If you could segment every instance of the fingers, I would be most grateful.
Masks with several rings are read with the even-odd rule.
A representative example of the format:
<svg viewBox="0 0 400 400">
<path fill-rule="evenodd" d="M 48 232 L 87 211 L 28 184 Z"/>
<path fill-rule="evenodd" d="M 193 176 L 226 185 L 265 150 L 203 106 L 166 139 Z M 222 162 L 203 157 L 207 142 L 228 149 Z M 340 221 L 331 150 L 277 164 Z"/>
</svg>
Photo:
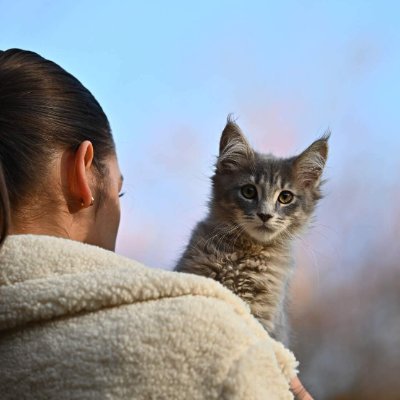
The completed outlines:
<svg viewBox="0 0 400 400">
<path fill-rule="evenodd" d="M 293 378 L 290 384 L 291 389 L 297 400 L 313 400 L 312 396 L 309 394 L 302 384 L 298 377 L 294 377 L 296 378 Z"/>
</svg>

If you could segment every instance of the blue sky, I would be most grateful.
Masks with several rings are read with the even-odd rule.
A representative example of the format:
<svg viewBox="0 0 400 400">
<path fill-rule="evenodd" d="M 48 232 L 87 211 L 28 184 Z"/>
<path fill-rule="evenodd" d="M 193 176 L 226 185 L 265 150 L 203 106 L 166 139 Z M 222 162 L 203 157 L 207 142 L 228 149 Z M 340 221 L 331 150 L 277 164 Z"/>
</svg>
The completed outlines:
<svg viewBox="0 0 400 400">
<path fill-rule="evenodd" d="M 81 80 L 101 103 L 111 122 L 128 194 L 122 199 L 123 213 L 117 251 L 153 266 L 170 268 L 187 241 L 191 228 L 205 213 L 212 167 L 218 147 L 219 136 L 228 113 L 233 112 L 254 146 L 259 150 L 285 156 L 299 152 L 328 128 L 332 129 L 331 150 L 327 171 L 328 180 L 327 197 L 321 204 L 318 217 L 322 231 L 316 230 L 317 263 L 334 260 L 340 252 L 344 268 L 373 244 L 377 235 L 388 231 L 398 221 L 392 216 L 399 203 L 400 103 L 400 30 L 398 26 L 400 8 L 397 2 L 359 1 L 300 1 L 296 2 L 248 1 L 156 2 L 114 1 L 0 1 L 0 49 L 16 47 L 32 50 L 58 63 Z"/>
</svg>

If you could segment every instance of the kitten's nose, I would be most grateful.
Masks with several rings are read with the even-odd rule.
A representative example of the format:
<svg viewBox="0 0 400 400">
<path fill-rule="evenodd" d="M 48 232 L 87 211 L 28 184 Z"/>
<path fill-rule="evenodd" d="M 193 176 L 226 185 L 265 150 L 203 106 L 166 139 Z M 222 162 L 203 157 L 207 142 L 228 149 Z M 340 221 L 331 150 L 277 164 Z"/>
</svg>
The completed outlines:
<svg viewBox="0 0 400 400">
<path fill-rule="evenodd" d="M 273 216 L 270 214 L 261 213 L 257 213 L 258 217 L 264 222 L 265 222 L 272 218 Z"/>
</svg>

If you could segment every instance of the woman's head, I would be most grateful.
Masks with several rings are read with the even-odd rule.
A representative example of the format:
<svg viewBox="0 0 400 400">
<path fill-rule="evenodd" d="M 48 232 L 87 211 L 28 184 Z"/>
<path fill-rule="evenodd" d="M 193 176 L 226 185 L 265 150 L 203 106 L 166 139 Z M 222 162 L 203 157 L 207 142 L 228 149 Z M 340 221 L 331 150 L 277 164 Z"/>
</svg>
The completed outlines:
<svg viewBox="0 0 400 400">
<path fill-rule="evenodd" d="M 99 104 L 90 92 L 75 78 L 56 64 L 32 52 L 15 49 L 0 52 L 0 243 L 4 240 L 7 233 L 37 233 L 63 236 L 108 248 L 114 249 L 120 214 L 118 194 L 122 183 L 115 151 L 115 146 L 107 118 Z M 94 201 L 91 207 L 92 196 Z"/>
</svg>

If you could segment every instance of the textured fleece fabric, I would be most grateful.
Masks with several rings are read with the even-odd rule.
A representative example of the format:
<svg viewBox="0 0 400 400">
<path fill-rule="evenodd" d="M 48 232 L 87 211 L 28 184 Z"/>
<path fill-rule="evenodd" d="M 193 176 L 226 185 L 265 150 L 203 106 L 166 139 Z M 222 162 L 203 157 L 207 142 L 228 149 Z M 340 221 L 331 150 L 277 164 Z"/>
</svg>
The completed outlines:
<svg viewBox="0 0 400 400">
<path fill-rule="evenodd" d="M 0 399 L 178 399 L 264 399 L 293 399 L 288 382 L 297 372 L 297 362 L 291 352 L 269 337 L 259 322 L 250 314 L 248 306 L 238 297 L 213 280 L 199 276 L 148 268 L 136 262 L 101 248 L 66 239 L 40 235 L 13 235 L 8 237 L 0 253 Z"/>
</svg>

